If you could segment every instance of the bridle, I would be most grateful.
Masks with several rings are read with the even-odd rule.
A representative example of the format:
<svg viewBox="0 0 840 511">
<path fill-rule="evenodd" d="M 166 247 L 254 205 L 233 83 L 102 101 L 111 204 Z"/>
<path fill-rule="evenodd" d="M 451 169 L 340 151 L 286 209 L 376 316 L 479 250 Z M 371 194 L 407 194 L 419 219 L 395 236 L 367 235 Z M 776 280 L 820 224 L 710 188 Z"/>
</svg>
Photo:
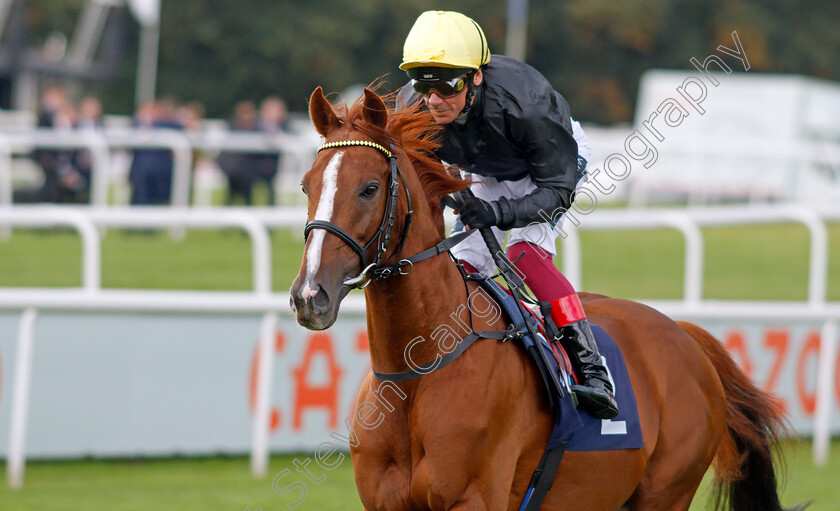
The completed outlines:
<svg viewBox="0 0 840 511">
<path fill-rule="evenodd" d="M 307 223 L 304 229 L 304 240 L 313 229 L 322 229 L 335 235 L 356 252 L 360 259 L 362 270 L 360 274 L 344 281 L 343 285 L 352 288 L 366 288 L 373 280 L 385 278 L 395 275 L 407 275 L 413 270 L 413 264 L 446 252 L 477 230 L 468 230 L 447 238 L 429 248 L 391 265 L 382 266 L 395 223 L 397 199 L 399 194 L 399 181 L 403 182 L 407 203 L 407 210 L 396 253 L 404 246 L 412 218 L 413 213 L 410 193 L 398 166 L 396 155 L 390 150 L 374 142 L 362 140 L 348 140 L 326 143 L 319 147 L 317 152 L 338 147 L 361 146 L 373 148 L 383 154 L 390 161 L 390 168 L 387 200 L 384 214 L 377 231 L 367 243 L 363 245 L 343 229 L 328 221 L 316 220 Z M 377 253 L 373 262 L 368 263 L 367 250 L 377 242 Z"/>
<path fill-rule="evenodd" d="M 390 150 L 379 144 L 363 140 L 347 140 L 327 143 L 320 146 L 317 151 L 319 153 L 324 150 L 341 147 L 356 146 L 370 147 L 382 153 L 390 162 L 388 195 L 384 213 L 378 229 L 371 239 L 364 245 L 343 229 L 331 222 L 322 220 L 314 220 L 307 223 L 304 229 L 304 240 L 313 229 L 322 229 L 335 235 L 356 252 L 360 259 L 362 270 L 360 274 L 343 282 L 344 286 L 364 288 L 374 279 L 387 277 L 393 274 L 409 274 L 414 262 L 398 263 L 396 271 L 390 267 L 383 268 L 380 266 L 385 256 L 395 223 L 396 209 L 399 190 L 399 182 L 402 181 L 405 189 L 408 210 L 406 214 L 400 239 L 396 250 L 399 251 L 404 245 L 413 214 L 410 194 L 398 166 L 396 155 Z M 377 252 L 373 262 L 368 263 L 367 250 L 376 243 Z M 408 270 L 402 269 L 408 265 Z"/>
</svg>

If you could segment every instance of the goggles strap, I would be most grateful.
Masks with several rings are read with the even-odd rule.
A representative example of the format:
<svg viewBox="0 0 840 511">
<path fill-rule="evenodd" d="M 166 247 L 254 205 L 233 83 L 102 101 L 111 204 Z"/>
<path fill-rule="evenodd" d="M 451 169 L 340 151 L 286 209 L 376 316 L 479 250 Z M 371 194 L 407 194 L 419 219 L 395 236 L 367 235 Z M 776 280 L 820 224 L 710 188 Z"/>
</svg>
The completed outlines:
<svg viewBox="0 0 840 511">
<path fill-rule="evenodd" d="M 476 92 L 475 88 L 473 84 L 472 76 L 469 76 L 467 82 L 467 90 L 468 90 L 464 107 L 458 116 L 464 115 L 468 112 L 471 106 L 474 97 Z"/>
</svg>

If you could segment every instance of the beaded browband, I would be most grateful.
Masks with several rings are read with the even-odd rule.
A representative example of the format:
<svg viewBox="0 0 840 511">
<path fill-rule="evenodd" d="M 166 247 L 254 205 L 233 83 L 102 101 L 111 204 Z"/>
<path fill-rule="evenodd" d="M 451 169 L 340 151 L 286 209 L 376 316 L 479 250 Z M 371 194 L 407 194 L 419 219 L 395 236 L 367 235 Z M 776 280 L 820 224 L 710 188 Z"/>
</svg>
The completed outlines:
<svg viewBox="0 0 840 511">
<path fill-rule="evenodd" d="M 343 141 L 337 141 L 323 144 L 318 148 L 318 152 L 325 149 L 350 146 L 367 146 L 378 150 L 384 154 L 388 158 L 392 158 L 392 152 L 381 145 L 370 141 L 358 140 L 347 140 Z"/>
</svg>

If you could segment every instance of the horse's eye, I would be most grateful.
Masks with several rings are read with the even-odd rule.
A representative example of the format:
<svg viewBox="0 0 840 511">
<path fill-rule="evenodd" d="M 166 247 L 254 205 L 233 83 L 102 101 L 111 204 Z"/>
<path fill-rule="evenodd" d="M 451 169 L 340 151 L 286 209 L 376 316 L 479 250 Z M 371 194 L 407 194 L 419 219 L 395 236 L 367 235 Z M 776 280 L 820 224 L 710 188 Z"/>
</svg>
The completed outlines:
<svg viewBox="0 0 840 511">
<path fill-rule="evenodd" d="M 308 195 L 308 194 L 305 187 L 302 185 L 301 184 L 301 189 L 304 194 L 307 195 Z"/>
<path fill-rule="evenodd" d="M 369 184 L 363 191 L 360 195 L 361 196 L 365 198 L 370 198 L 374 196 L 377 192 L 379 189 L 379 185 L 377 184 Z"/>
</svg>

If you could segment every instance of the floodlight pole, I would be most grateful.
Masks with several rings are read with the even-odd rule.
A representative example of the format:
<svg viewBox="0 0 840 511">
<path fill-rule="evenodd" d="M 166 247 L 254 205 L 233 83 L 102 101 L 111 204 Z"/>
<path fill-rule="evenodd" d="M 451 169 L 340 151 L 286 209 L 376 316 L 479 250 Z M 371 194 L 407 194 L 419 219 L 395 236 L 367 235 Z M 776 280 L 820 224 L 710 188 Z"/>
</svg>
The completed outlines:
<svg viewBox="0 0 840 511">
<path fill-rule="evenodd" d="M 528 0 L 508 0 L 507 9 L 507 23 L 505 49 L 506 55 L 521 61 L 525 61 L 526 52 L 527 30 L 527 24 L 529 5 Z"/>
<path fill-rule="evenodd" d="M 139 46 L 137 75 L 136 80 L 136 97 L 135 102 L 138 107 L 141 104 L 155 99 L 158 61 L 159 41 L 160 32 L 159 23 L 144 24 L 141 27 Z"/>
</svg>

